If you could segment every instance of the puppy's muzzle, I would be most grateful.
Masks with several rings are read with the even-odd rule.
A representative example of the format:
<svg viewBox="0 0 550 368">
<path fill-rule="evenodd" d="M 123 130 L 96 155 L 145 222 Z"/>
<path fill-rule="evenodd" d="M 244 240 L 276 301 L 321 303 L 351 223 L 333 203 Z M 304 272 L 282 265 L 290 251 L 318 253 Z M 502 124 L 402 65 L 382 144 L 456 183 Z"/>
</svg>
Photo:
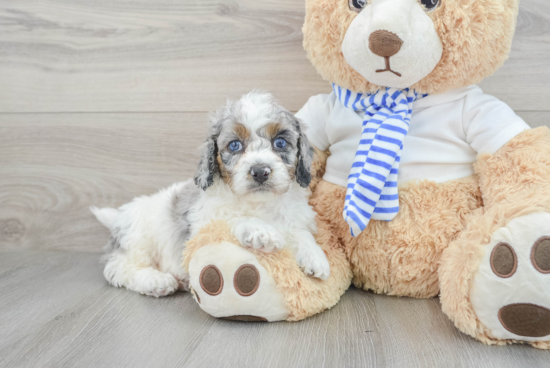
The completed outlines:
<svg viewBox="0 0 550 368">
<path fill-rule="evenodd" d="M 251 167 L 250 173 L 254 181 L 260 184 L 262 184 L 266 181 L 267 181 L 271 173 L 271 168 L 267 166 L 257 165 L 259 166 L 255 166 Z"/>
</svg>

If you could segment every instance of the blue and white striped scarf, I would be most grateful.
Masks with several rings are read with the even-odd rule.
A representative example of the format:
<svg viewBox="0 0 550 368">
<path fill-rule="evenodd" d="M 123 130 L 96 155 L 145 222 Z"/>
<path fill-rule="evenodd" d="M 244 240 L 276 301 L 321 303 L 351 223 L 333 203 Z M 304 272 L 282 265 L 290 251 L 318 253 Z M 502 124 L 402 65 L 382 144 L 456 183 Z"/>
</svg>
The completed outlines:
<svg viewBox="0 0 550 368">
<path fill-rule="evenodd" d="M 355 111 L 365 111 L 361 138 L 348 179 L 347 189 L 343 214 L 345 221 L 349 224 L 352 236 L 357 236 L 365 229 L 371 219 L 377 220 L 390 221 L 396 216 L 399 210 L 399 202 L 397 184 L 399 166 L 404 140 L 408 132 L 413 102 L 427 95 L 417 94 L 414 90 L 404 89 L 387 88 L 374 94 L 366 94 L 356 93 L 333 84 L 333 88 L 340 102 L 346 107 Z"/>
</svg>

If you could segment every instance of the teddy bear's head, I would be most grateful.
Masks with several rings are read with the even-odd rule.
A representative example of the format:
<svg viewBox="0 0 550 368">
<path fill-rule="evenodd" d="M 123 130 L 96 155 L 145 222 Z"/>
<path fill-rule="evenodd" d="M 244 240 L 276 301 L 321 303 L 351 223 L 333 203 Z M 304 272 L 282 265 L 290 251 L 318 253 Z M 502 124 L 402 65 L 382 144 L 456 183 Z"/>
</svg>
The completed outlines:
<svg viewBox="0 0 550 368">
<path fill-rule="evenodd" d="M 306 18 L 304 26 L 304 46 L 311 61 L 325 79 L 356 92 L 373 92 L 383 87 L 406 88 L 410 87 L 424 93 L 441 93 L 451 89 L 477 83 L 500 67 L 508 56 L 515 28 L 519 0 L 306 0 Z"/>
</svg>

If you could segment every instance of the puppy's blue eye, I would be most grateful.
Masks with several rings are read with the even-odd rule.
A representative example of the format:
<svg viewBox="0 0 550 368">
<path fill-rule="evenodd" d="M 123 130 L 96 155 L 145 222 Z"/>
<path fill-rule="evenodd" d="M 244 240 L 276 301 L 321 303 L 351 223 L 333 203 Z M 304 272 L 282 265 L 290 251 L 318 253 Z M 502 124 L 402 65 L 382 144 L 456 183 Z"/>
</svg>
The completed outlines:
<svg viewBox="0 0 550 368">
<path fill-rule="evenodd" d="M 236 152 L 242 149 L 242 145 L 241 142 L 236 140 L 229 143 L 229 149 L 234 152 Z"/>
<path fill-rule="evenodd" d="M 285 148 L 287 143 L 285 139 L 281 138 L 278 138 L 274 141 L 274 145 L 276 148 L 283 149 Z"/>
</svg>

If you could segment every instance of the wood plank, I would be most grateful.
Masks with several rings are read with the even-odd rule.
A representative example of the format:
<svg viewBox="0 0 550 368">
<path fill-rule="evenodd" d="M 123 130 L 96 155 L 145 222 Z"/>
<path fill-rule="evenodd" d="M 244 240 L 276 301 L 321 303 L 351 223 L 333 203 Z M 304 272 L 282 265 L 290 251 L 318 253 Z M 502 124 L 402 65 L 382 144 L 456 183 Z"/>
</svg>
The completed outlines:
<svg viewBox="0 0 550 368">
<path fill-rule="evenodd" d="M 517 111 L 516 113 L 522 118 L 533 128 L 544 126 L 550 127 L 550 111 Z"/>
<path fill-rule="evenodd" d="M 173 366 L 173 362 L 192 353 L 193 346 L 216 320 L 201 311 L 188 293 L 179 293 L 171 297 L 156 299 L 107 285 L 101 273 L 101 267 L 98 263 L 99 254 L 64 252 L 33 252 L 35 261 L 24 264 L 6 281 L 4 277 L 0 277 L 0 289 L 3 293 L 0 328 L 3 332 L 10 331 L 0 342 L 0 367 L 46 366 L 50 367 L 71 366 L 75 367 L 102 366 L 109 367 L 134 366 L 138 367 Z M 0 253 L 2 257 L 11 258 L 14 253 Z"/>
<path fill-rule="evenodd" d="M 330 310 L 302 321 L 293 323 L 284 322 L 280 323 L 251 325 L 228 322 L 214 324 L 204 339 L 196 348 L 191 356 L 185 363 L 185 367 L 217 367 L 222 362 L 229 367 L 351 367 L 382 367 L 386 366 L 377 319 L 374 295 L 353 288 L 348 291 L 337 305 Z"/>
<path fill-rule="evenodd" d="M 221 3 L 216 0 L 157 1 L 135 0 L 100 0 L 92 2 L 67 0 L 0 0 L 0 112 L 120 112 L 143 111 L 205 111 L 213 109 L 228 97 L 234 98 L 254 88 L 270 89 L 289 109 L 298 110 L 309 96 L 331 90 L 307 60 L 303 51 L 301 29 L 304 13 L 304 1 L 255 0 L 232 0 Z M 481 84 L 485 91 L 502 99 L 518 110 L 547 111 L 547 100 L 550 95 L 550 71 L 547 66 L 550 59 L 550 3 L 544 0 L 522 0 L 517 30 L 510 58 L 502 69 Z"/>
<path fill-rule="evenodd" d="M 486 93 L 494 95 L 506 102 L 514 109 L 522 111 L 526 110 L 539 111 L 548 110 L 547 106 L 550 93 L 550 71 L 548 67 L 550 63 L 550 2 L 543 0 L 521 0 L 520 5 L 520 10 L 517 22 L 517 26 L 509 59 L 493 76 L 484 80 L 480 85 Z"/>
<path fill-rule="evenodd" d="M 176 2 L 169 0 L 149 1 L 101 0 L 92 2 L 66 0 L 18 1 L 0 0 L 0 20 L 3 30 L 0 34 L 0 111 L 4 112 L 175 111 L 209 111 L 230 97 L 234 98 L 255 88 L 267 89 L 276 93 L 286 105 L 294 109 L 301 107 L 310 95 L 330 90 L 330 86 L 320 78 L 307 60 L 301 45 L 304 3 L 300 1 L 270 1 L 238 0 L 220 2 L 216 0 L 189 0 Z"/>
<path fill-rule="evenodd" d="M 414 299 L 377 295 L 353 288 L 347 291 L 335 307 L 316 316 L 297 323 L 246 323 L 217 320 L 203 313 L 188 293 L 178 293 L 170 297 L 156 299 L 107 285 L 102 276 L 97 254 L 70 252 L 23 251 L 19 252 L 0 252 L 0 311 L 0 367 L 44 366 L 49 367 L 123 367 L 209 367 L 224 366 L 253 367 L 443 367 L 546 367 L 549 352 L 518 345 L 502 347 L 487 346 L 459 332 L 441 311 L 438 299 Z"/>
<path fill-rule="evenodd" d="M 0 115 L 0 248 L 9 249 L 18 248 L 67 249 L 89 251 L 99 251 L 108 238 L 108 232 L 96 221 L 88 210 L 89 205 L 106 206 L 120 206 L 136 196 L 152 193 L 167 185 L 193 176 L 199 157 L 198 146 L 204 141 L 206 132 L 206 113 L 173 114 L 16 114 Z"/>
<path fill-rule="evenodd" d="M 103 278 L 98 254 L 37 251 L 30 252 L 20 251 L 18 252 L 0 253 L 0 292 L 2 296 L 0 300 L 0 350 L 8 344 L 19 340 L 43 324 L 53 319 L 66 308 L 99 289 L 107 288 L 107 283 Z"/>
<path fill-rule="evenodd" d="M 99 251 L 108 238 L 108 233 L 87 210 L 90 205 L 105 206 L 119 206 L 136 196 L 153 193 L 159 189 L 172 183 L 192 177 L 199 159 L 198 147 L 204 139 L 206 132 L 206 113 L 106 113 L 102 114 L 0 114 L 0 249 L 41 249 Z M 531 126 L 550 125 L 550 112 L 518 112 Z"/>
<path fill-rule="evenodd" d="M 496 368 L 535 367 L 546 367 L 548 363 L 548 352 L 534 349 L 526 346 L 514 345 L 504 347 L 496 346 L 487 346 L 460 332 L 442 312 L 438 298 L 426 299 L 416 299 L 382 295 L 377 295 L 375 301 L 377 313 L 377 319 L 388 367 L 492 367 Z"/>
</svg>

